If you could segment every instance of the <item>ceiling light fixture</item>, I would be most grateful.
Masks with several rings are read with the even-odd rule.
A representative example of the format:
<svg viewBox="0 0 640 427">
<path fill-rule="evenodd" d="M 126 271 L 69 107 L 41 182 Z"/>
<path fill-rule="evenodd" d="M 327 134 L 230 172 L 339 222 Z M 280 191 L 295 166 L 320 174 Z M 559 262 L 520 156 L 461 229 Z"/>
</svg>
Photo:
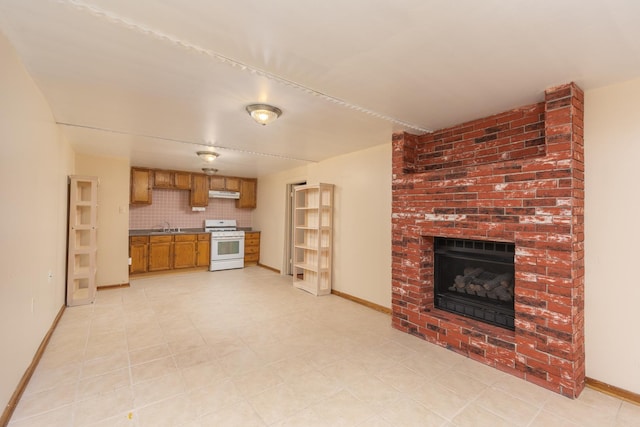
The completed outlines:
<svg viewBox="0 0 640 427">
<path fill-rule="evenodd" d="M 207 151 L 198 151 L 197 154 L 200 158 L 210 163 L 214 161 L 219 155 L 218 153 Z"/>
<path fill-rule="evenodd" d="M 212 168 L 202 168 L 202 171 L 207 175 L 212 175 L 218 172 L 218 169 Z"/>
<path fill-rule="evenodd" d="M 276 120 L 283 112 L 278 108 L 267 104 L 253 104 L 247 106 L 246 110 L 256 122 L 264 126 Z"/>
</svg>

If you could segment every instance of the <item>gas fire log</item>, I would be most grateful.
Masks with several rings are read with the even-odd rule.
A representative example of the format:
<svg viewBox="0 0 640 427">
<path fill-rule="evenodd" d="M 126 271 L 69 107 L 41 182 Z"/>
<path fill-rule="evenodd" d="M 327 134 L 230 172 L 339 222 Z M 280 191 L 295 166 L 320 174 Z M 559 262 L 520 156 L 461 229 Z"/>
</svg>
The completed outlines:
<svg viewBox="0 0 640 427">
<path fill-rule="evenodd" d="M 505 273 L 496 275 L 485 271 L 481 268 L 473 268 L 469 267 L 464 269 L 464 275 L 457 275 L 454 280 L 454 284 L 448 288 L 448 290 L 493 299 L 504 301 L 513 301 L 513 285 L 511 273 Z"/>
<path fill-rule="evenodd" d="M 492 291 L 495 294 L 497 298 L 498 299 L 502 301 L 510 301 L 512 300 L 512 296 L 507 287 L 501 285 L 497 287 Z"/>
<path fill-rule="evenodd" d="M 463 270 L 463 275 L 457 275 L 454 280 L 454 284 L 447 290 L 455 291 L 463 293 L 475 294 L 468 287 L 476 278 L 485 271 L 481 268 L 474 268 L 468 267 Z"/>
<path fill-rule="evenodd" d="M 488 281 L 486 281 L 483 285 L 484 289 L 488 291 L 494 290 L 496 288 L 501 285 L 501 282 L 506 282 L 510 281 L 512 277 L 512 273 L 504 273 L 499 275 Z"/>
</svg>

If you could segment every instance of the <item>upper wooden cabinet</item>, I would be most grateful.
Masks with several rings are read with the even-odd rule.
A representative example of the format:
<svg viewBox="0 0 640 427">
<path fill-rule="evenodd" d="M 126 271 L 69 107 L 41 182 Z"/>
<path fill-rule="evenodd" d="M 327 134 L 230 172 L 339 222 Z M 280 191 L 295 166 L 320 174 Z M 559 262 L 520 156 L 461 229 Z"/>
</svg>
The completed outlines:
<svg viewBox="0 0 640 427">
<path fill-rule="evenodd" d="M 242 178 L 240 181 L 240 198 L 236 202 L 236 208 L 256 208 L 257 204 L 257 179 Z"/>
<path fill-rule="evenodd" d="M 157 169 L 153 170 L 154 180 L 153 188 L 180 189 L 191 189 L 191 173 L 185 172 L 166 170 L 161 170 Z"/>
<path fill-rule="evenodd" d="M 185 172 L 175 171 L 174 174 L 174 187 L 178 189 L 191 189 L 191 173 Z"/>
<path fill-rule="evenodd" d="M 154 179 L 153 188 L 173 188 L 173 174 L 171 171 L 163 170 L 154 170 Z"/>
<path fill-rule="evenodd" d="M 241 187 L 240 183 L 241 179 L 236 177 L 214 176 L 210 176 L 210 190 L 235 191 L 240 191 Z"/>
<path fill-rule="evenodd" d="M 212 176 L 182 171 L 144 168 L 140 167 L 131 167 L 130 204 L 152 204 L 152 188 L 177 189 L 191 190 L 190 199 L 190 207 L 207 207 L 209 203 L 208 190 L 232 191 L 240 193 L 240 197 L 236 202 L 236 208 L 253 209 L 257 207 L 257 179 L 225 176 Z"/>
<path fill-rule="evenodd" d="M 192 179 L 190 197 L 190 206 L 195 207 L 207 207 L 209 203 L 209 198 L 208 194 L 209 190 L 209 176 L 202 174 L 192 174 Z"/>
<path fill-rule="evenodd" d="M 152 172 L 150 169 L 142 168 L 131 168 L 130 189 L 130 204 L 152 204 Z"/>
</svg>

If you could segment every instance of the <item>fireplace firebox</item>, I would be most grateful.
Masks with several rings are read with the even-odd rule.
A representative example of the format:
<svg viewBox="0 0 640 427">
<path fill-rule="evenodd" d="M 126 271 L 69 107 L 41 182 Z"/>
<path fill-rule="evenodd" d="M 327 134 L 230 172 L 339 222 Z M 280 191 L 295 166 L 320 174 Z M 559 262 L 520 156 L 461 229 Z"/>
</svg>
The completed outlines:
<svg viewBox="0 0 640 427">
<path fill-rule="evenodd" d="M 437 308 L 512 330 L 514 329 L 514 259 L 515 245 L 511 243 L 445 238 L 438 237 L 434 238 L 434 256 L 435 304 Z"/>
</svg>

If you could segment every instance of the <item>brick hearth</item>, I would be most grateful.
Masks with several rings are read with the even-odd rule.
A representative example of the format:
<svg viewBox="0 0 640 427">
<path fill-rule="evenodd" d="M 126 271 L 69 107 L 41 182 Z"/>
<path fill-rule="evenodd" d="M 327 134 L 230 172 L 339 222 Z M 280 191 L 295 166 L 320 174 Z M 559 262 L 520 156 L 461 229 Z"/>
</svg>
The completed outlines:
<svg viewBox="0 0 640 427">
<path fill-rule="evenodd" d="M 472 358 L 572 398 L 578 397 L 584 386 L 584 234 L 583 91 L 573 83 L 546 90 L 544 102 L 524 107 L 420 136 L 405 133 L 393 135 L 393 230 L 392 303 L 394 327 Z M 503 329 L 434 308 L 433 237 L 447 237 L 508 242 L 515 242 L 515 331 Z"/>
</svg>

